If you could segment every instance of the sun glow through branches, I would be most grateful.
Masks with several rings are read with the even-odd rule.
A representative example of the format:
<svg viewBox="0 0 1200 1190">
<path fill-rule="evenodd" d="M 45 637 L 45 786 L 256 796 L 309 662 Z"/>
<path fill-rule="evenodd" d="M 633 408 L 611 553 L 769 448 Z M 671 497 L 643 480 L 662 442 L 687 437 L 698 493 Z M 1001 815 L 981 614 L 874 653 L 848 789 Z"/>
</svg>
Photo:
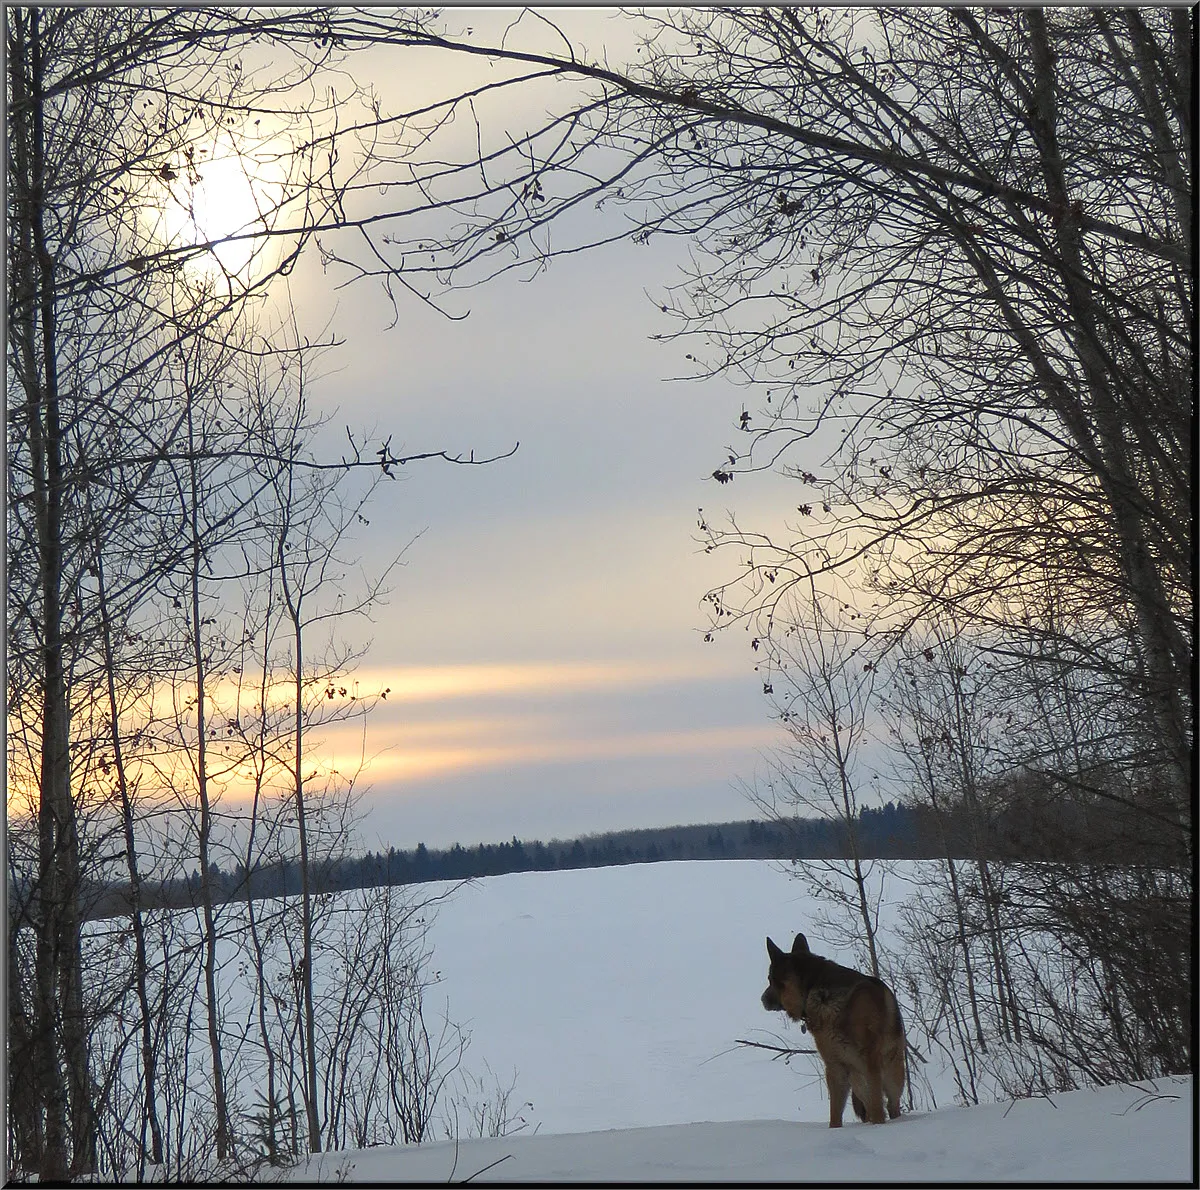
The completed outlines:
<svg viewBox="0 0 1200 1190">
<path fill-rule="evenodd" d="M 173 251 L 208 245 L 207 249 L 187 257 L 186 267 L 195 274 L 233 278 L 245 285 L 263 270 L 268 241 L 265 235 L 277 226 L 286 191 L 286 175 L 276 156 L 269 157 L 257 147 L 222 142 L 189 146 L 178 164 L 165 163 L 158 174 L 160 193 L 148 209 L 152 238 Z"/>
</svg>

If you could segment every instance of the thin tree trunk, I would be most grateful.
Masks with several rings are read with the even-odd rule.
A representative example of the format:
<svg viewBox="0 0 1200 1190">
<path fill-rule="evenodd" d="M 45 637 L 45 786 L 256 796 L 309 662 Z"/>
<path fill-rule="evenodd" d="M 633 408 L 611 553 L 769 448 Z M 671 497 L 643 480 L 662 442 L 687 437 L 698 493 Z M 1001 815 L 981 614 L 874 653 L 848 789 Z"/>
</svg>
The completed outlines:
<svg viewBox="0 0 1200 1190">
<path fill-rule="evenodd" d="M 152 1031 L 152 1020 L 147 983 L 147 956 L 142 908 L 141 881 L 137 860 L 138 851 L 135 834 L 133 809 L 129 791 L 120 732 L 111 621 L 107 602 L 102 550 L 97 536 L 95 551 L 97 590 L 108 693 L 111 739 L 121 805 L 130 888 L 130 914 L 135 946 L 135 983 L 141 1017 L 141 1042 L 144 1085 L 144 1103 L 138 1176 L 141 1181 L 145 1175 L 145 1131 L 148 1126 L 151 1137 L 150 1159 L 156 1166 L 164 1163 L 162 1133 L 157 1111 L 156 1070 Z"/>
<path fill-rule="evenodd" d="M 204 967 L 207 1020 L 213 1083 L 217 1159 L 224 1162 L 229 1153 L 230 1135 L 219 1025 L 216 980 L 216 935 L 210 871 L 209 849 L 212 821 L 207 777 L 205 663 L 200 602 L 201 570 L 203 552 L 199 529 L 199 485 L 195 446 L 192 393 L 189 385 L 187 392 L 187 415 L 190 487 L 189 498 L 189 516 L 191 539 L 190 595 L 191 629 L 196 696 L 197 734 L 196 768 L 200 818 L 198 841 L 200 885 L 205 941 Z"/>
<path fill-rule="evenodd" d="M 967 992 L 977 1043 L 981 1051 L 987 1052 L 987 1044 L 981 1021 L 973 962 L 966 932 L 965 912 L 951 845 L 946 833 L 942 809 L 938 804 L 936 789 L 936 779 L 928 757 L 922 755 L 931 804 L 936 815 L 941 836 L 955 913 L 955 924 L 957 939 L 963 958 Z"/>
<path fill-rule="evenodd" d="M 35 1026 L 23 984 L 23 957 L 20 952 L 21 917 L 25 917 L 24 908 L 13 904 L 14 897 L 10 891 L 8 953 L 6 979 L 8 998 L 8 1101 L 9 1107 L 8 1160 L 10 1169 L 31 1172 L 39 1168 L 44 1150 L 44 1123 L 37 1077 Z"/>
<path fill-rule="evenodd" d="M 256 777 L 245 856 L 246 902 L 249 934 L 255 958 L 258 1027 L 267 1065 L 267 1081 L 264 1095 L 266 1114 L 264 1122 L 268 1161 L 273 1166 L 279 1164 L 278 1134 L 280 1123 L 276 1082 L 276 1058 L 267 1022 L 267 1000 L 268 992 L 264 948 L 260 934 L 253 887 L 251 881 L 256 862 L 255 846 L 260 817 L 262 792 L 268 763 L 267 726 L 269 648 L 272 635 L 270 618 L 274 592 L 273 583 L 269 583 L 266 602 L 267 616 L 262 627 L 263 641 L 263 666 L 258 696 L 262 712 L 257 743 Z"/>
<path fill-rule="evenodd" d="M 878 979 L 880 974 L 876 940 L 875 924 L 871 916 L 857 835 L 856 805 L 848 774 L 849 759 L 844 753 L 842 739 L 839 734 L 832 685 L 827 680 L 827 688 L 835 713 L 830 716 L 830 725 L 834 741 L 835 755 L 839 776 L 843 813 L 851 855 L 859 915 L 862 921 L 867 942 L 872 974 Z M 854 713 L 855 708 L 848 708 L 848 713 Z"/>
<path fill-rule="evenodd" d="M 278 1142 L 279 1121 L 277 1107 L 276 1074 L 276 1058 L 269 1034 L 266 1011 L 267 981 L 264 966 L 264 950 L 259 932 L 253 897 L 248 891 L 247 904 L 249 933 L 256 961 L 257 1012 L 260 1035 L 267 1063 L 267 1081 L 264 1093 L 266 1116 L 264 1122 L 268 1161 L 273 1167 L 279 1163 Z"/>
<path fill-rule="evenodd" d="M 995 989 L 995 1002 L 999 1008 L 1001 1034 L 1005 1041 L 1011 1041 L 1014 1030 L 1019 1033 L 1019 1027 L 1010 1018 L 1008 989 L 994 888 L 986 858 L 987 846 L 982 808 L 978 795 L 975 758 L 970 746 L 971 717 L 961 679 L 957 654 L 947 649 L 953 706 L 953 735 L 956 742 L 963 805 L 969 816 L 972 849 L 980 882 Z"/>
<path fill-rule="evenodd" d="M 305 1050 L 306 1094 L 310 1150 L 315 1153 L 321 1152 L 321 1132 L 318 1099 L 313 988 L 311 878 L 302 766 L 304 721 L 303 710 L 303 627 L 298 606 L 294 603 L 284 570 L 283 585 L 293 623 L 295 656 L 294 785 L 299 840 L 303 935 L 302 971 L 303 985 L 302 990 L 305 1019 Z M 281 569 L 284 565 L 282 538 L 279 554 Z"/>
</svg>

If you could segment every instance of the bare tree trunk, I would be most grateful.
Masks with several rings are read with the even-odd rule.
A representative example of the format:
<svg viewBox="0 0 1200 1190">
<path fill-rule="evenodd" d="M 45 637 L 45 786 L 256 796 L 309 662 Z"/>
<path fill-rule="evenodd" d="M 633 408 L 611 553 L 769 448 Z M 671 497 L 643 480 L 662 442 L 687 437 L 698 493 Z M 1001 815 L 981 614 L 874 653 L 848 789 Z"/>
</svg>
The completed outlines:
<svg viewBox="0 0 1200 1190">
<path fill-rule="evenodd" d="M 971 712 L 963 685 L 964 670 L 955 645 L 942 640 L 942 651 L 948 663 L 946 667 L 950 689 L 951 705 L 946 708 L 959 767 L 958 782 L 971 833 L 971 847 L 980 884 L 1002 1036 L 1008 1042 L 1015 1032 L 1019 1041 L 1019 1025 L 1009 1015 L 1010 998 L 998 918 L 996 896 L 987 857 L 986 825 L 978 793 L 978 770 L 971 737 Z"/>
<path fill-rule="evenodd" d="M 138 1176 L 140 1181 L 145 1175 L 145 1131 L 148 1126 L 151 1137 L 150 1159 L 156 1166 L 163 1163 L 163 1140 L 157 1109 L 156 1068 L 147 980 L 147 956 L 142 908 L 141 878 L 138 865 L 138 847 L 134 827 L 134 814 L 126 772 L 123 746 L 119 726 L 119 710 L 116 687 L 115 660 L 112 645 L 112 627 L 107 600 L 102 549 L 97 535 L 94 553 L 97 584 L 97 593 L 106 676 L 114 763 L 121 806 L 129 884 L 130 915 L 135 947 L 135 984 L 141 1018 L 141 1049 L 144 1086 L 144 1107 L 142 1121 Z"/>
<path fill-rule="evenodd" d="M 916 695 L 911 694 L 902 677 L 895 685 L 900 692 L 897 710 L 911 717 L 917 750 L 917 756 L 910 756 L 910 761 L 925 786 L 925 793 L 935 816 L 941 838 L 955 919 L 954 923 L 956 938 L 962 955 L 967 994 L 977 1043 L 981 1051 L 987 1051 L 986 1038 L 982 1024 L 974 965 L 966 929 L 966 914 L 953 849 L 946 831 L 946 813 L 938 789 L 938 776 L 933 767 L 931 749 L 935 746 L 931 738 L 927 744 L 921 738 L 929 725 Z"/>
<path fill-rule="evenodd" d="M 253 896 L 247 895 L 248 926 L 250 938 L 256 961 L 256 994 L 257 1022 L 267 1065 L 267 1078 L 264 1096 L 266 1117 L 263 1121 L 268 1159 L 271 1165 L 279 1164 L 278 1135 L 279 1126 L 276 1083 L 276 1057 L 267 1024 L 266 1005 L 268 991 L 264 963 L 264 953 Z"/>
<path fill-rule="evenodd" d="M 315 1153 L 322 1152 L 317 1079 L 315 1023 L 313 992 L 311 876 L 303 773 L 302 769 L 304 740 L 303 676 L 303 624 L 300 604 L 288 581 L 285 553 L 287 519 L 278 541 L 278 558 L 283 592 L 292 625 L 295 656 L 294 687 L 295 706 L 293 787 L 296 807 L 300 854 L 302 925 L 302 992 L 305 1027 L 304 1050 L 305 1088 L 310 1150 Z M 290 509 L 284 509 L 284 517 L 290 516 Z"/>
<path fill-rule="evenodd" d="M 267 723 L 268 683 L 271 634 L 270 619 L 274 588 L 269 582 L 266 594 L 266 621 L 263 625 L 263 658 L 260 684 L 258 694 L 261 713 L 254 752 L 256 777 L 245 851 L 246 906 L 249 937 L 254 957 L 256 1005 L 259 1034 L 267 1065 L 264 1128 L 268 1162 L 273 1166 L 279 1163 L 278 1135 L 280 1122 L 277 1108 L 276 1069 L 276 1056 L 267 1022 L 267 1003 L 268 991 L 264 947 L 259 927 L 252 877 L 257 862 L 255 849 L 260 821 L 263 787 L 268 764 Z M 247 630 L 243 635 L 243 642 L 251 635 Z"/>
<path fill-rule="evenodd" d="M 204 927 L 206 1008 L 216 1122 L 216 1148 L 218 1161 L 224 1161 L 229 1154 L 230 1135 L 220 1034 L 216 982 L 216 933 L 211 882 L 209 849 L 212 825 L 212 818 L 208 785 L 204 639 L 200 602 L 203 549 L 199 525 L 200 496 L 193 413 L 193 395 L 185 375 L 190 482 L 188 516 L 191 538 L 190 593 L 190 631 L 193 656 L 197 719 L 195 760 L 200 816 L 198 835 L 199 877 Z"/>
<path fill-rule="evenodd" d="M 27 904 L 16 906 L 10 884 L 8 915 L 8 952 L 6 978 L 8 1013 L 8 1047 L 7 1060 L 9 1124 L 8 1135 L 8 1161 L 10 1170 L 33 1171 L 39 1168 L 44 1150 L 44 1119 L 35 1062 L 37 1037 L 31 1008 L 27 1001 L 27 988 L 25 976 L 29 957 L 22 953 L 21 938 L 23 919 L 27 920 Z M 22 890 L 23 902 L 27 894 Z"/>
<path fill-rule="evenodd" d="M 37 879 L 34 919 L 38 933 L 35 964 L 35 1081 L 45 1119 L 39 1173 L 42 1180 L 58 1180 L 93 1169 L 95 1133 L 90 1097 L 86 1034 L 83 1018 L 79 911 L 79 847 L 70 773 L 69 704 L 64 657 L 64 614 L 62 605 L 64 461 L 58 377 L 54 263 L 45 229 L 46 181 L 41 11 L 29 9 L 9 13 L 10 149 L 13 160 L 10 217 L 16 226 L 10 237 L 10 331 L 15 333 L 16 363 L 25 394 L 40 589 L 42 717 Z"/>
<path fill-rule="evenodd" d="M 878 978 L 880 973 L 876 941 L 876 928 L 867 897 L 866 877 L 863 870 L 858 839 L 858 811 L 850 780 L 850 758 L 846 755 L 842 737 L 838 732 L 838 715 L 832 677 L 827 674 L 825 686 L 830 698 L 830 724 L 834 746 L 844 824 L 851 855 L 852 868 L 851 875 L 855 888 L 858 912 L 863 925 L 867 943 L 872 975 Z M 864 713 L 864 708 L 854 708 L 847 713 Z"/>
</svg>

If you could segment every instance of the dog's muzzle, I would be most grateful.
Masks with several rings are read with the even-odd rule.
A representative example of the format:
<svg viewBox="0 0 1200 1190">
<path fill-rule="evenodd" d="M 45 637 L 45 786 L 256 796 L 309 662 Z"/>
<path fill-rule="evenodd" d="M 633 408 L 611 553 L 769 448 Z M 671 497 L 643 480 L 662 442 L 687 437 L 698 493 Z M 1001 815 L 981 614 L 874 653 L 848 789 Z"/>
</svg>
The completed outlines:
<svg viewBox="0 0 1200 1190">
<path fill-rule="evenodd" d="M 783 1007 L 782 1002 L 769 986 L 761 995 L 761 1002 L 764 1008 L 769 1011 L 780 1011 Z"/>
</svg>

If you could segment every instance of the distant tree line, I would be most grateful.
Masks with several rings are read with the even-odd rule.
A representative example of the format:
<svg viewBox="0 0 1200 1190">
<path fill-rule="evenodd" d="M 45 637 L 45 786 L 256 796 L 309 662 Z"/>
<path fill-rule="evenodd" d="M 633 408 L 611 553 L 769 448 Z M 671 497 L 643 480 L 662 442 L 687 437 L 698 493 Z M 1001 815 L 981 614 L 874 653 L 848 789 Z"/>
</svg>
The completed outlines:
<svg viewBox="0 0 1200 1190">
<path fill-rule="evenodd" d="M 852 834 L 845 820 L 834 817 L 798 817 L 633 829 L 590 834 L 567 840 L 520 840 L 432 849 L 421 843 L 412 849 L 376 851 L 357 856 L 327 857 L 311 865 L 310 886 L 316 894 L 484 877 L 526 871 L 547 871 L 669 861 L 727 859 L 848 860 L 854 847 L 864 860 L 964 859 L 981 851 L 992 859 L 1031 862 L 1065 861 L 1171 863 L 1166 836 L 1131 827 L 1137 818 L 1087 796 L 1049 798 L 1039 777 L 1027 774 L 997 786 L 985 800 L 986 809 L 949 804 L 936 813 L 922 803 L 859 807 Z M 212 862 L 207 880 L 219 902 L 299 895 L 301 878 L 300 864 L 284 859 L 247 868 L 240 861 L 225 869 Z M 200 903 L 201 873 L 195 868 L 188 874 L 140 888 L 143 903 L 156 908 L 194 907 Z M 83 898 L 85 920 L 127 913 L 130 890 L 126 883 L 94 884 Z M 9 896 L 19 904 L 21 889 L 13 886 Z"/>
<path fill-rule="evenodd" d="M 473 878 L 525 871 L 545 871 L 696 859 L 794 859 L 838 857 L 848 847 L 846 826 L 837 820 L 813 818 L 779 822 L 752 820 L 625 830 L 587 835 L 568 840 L 524 841 L 514 836 L 510 841 L 434 850 L 422 843 L 410 850 L 395 849 L 319 860 L 311 865 L 310 884 L 315 893 Z M 857 829 L 860 843 L 878 858 L 917 858 L 935 853 L 932 840 L 923 845 L 919 835 L 919 821 L 912 811 L 891 802 L 881 808 L 862 808 Z M 298 895 L 301 871 L 294 860 L 287 858 L 247 869 L 240 862 L 225 870 L 213 863 L 208 870 L 208 883 L 221 901 Z M 141 888 L 143 901 L 164 909 L 197 904 L 202 875 L 194 868 L 188 875 Z M 94 887 L 84 910 L 90 919 L 126 912 L 129 892 L 124 883 Z"/>
<path fill-rule="evenodd" d="M 563 840 L 520 840 L 432 849 L 421 843 L 412 850 L 387 849 L 358 856 L 329 857 L 313 864 L 309 882 L 315 894 L 458 880 L 528 871 L 547 871 L 669 861 L 728 859 L 846 860 L 854 846 L 863 859 L 921 859 L 964 858 L 981 845 L 991 858 L 1042 861 L 1086 857 L 1099 862 L 1111 859 L 1109 843 L 1119 847 L 1128 863 L 1129 827 L 1111 807 L 1090 806 L 1084 798 L 1059 803 L 1054 823 L 1046 823 L 1042 797 L 1033 778 L 1011 782 L 993 794 L 983 825 L 962 806 L 935 815 L 925 805 L 860 807 L 851 837 L 846 821 L 833 817 L 734 821 L 605 832 Z M 219 901 L 298 896 L 302 872 L 296 860 L 285 859 L 247 869 L 239 862 L 226 871 L 214 863 L 208 871 L 209 883 Z M 199 904 L 201 880 L 198 869 L 185 876 L 142 889 L 143 901 L 158 908 L 177 908 Z M 94 888 L 86 909 L 88 918 L 99 918 L 127 912 L 128 886 L 112 884 Z M 1146 863 L 1162 862 L 1161 836 L 1140 839 L 1139 856 Z"/>
</svg>

